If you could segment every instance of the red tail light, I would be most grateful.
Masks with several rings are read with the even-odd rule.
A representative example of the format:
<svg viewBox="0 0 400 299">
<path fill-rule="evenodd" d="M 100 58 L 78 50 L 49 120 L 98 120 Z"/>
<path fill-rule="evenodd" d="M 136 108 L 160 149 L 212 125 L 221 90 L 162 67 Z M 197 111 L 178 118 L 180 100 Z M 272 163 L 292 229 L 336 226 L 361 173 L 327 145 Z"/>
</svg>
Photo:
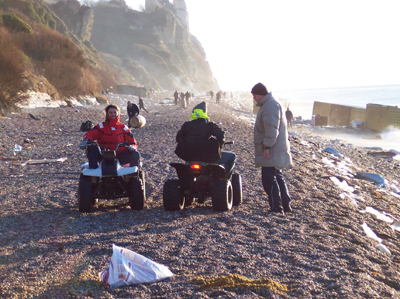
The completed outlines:
<svg viewBox="0 0 400 299">
<path fill-rule="evenodd" d="M 198 170 L 202 167 L 198 164 L 193 164 L 189 166 L 191 167 L 190 168 L 194 170 Z"/>
</svg>

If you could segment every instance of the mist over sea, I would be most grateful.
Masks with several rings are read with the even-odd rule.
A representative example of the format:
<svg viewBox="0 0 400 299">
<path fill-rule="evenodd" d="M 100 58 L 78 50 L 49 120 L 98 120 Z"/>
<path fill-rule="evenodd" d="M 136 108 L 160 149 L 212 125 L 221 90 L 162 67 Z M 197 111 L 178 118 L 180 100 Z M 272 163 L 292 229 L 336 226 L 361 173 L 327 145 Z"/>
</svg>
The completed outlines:
<svg viewBox="0 0 400 299">
<path fill-rule="evenodd" d="M 400 106 L 400 85 L 388 85 L 384 86 L 351 87 L 337 88 L 312 89 L 294 90 L 287 91 L 283 90 L 271 92 L 282 101 L 290 101 L 292 110 L 296 117 L 300 115 L 305 119 L 311 119 L 313 103 L 315 101 L 365 108 L 368 103 L 379 104 L 393 106 Z"/>
<path fill-rule="evenodd" d="M 278 91 L 272 91 L 273 95 L 281 100 L 290 102 L 290 108 L 295 116 L 302 116 L 303 119 L 312 119 L 312 110 L 314 101 L 351 106 L 354 107 L 366 108 L 366 105 L 370 103 L 400 107 L 400 85 L 386 85 L 384 86 L 350 87 L 336 88 L 312 89 L 294 90 L 286 91 L 282 90 Z M 355 145 L 367 147 L 380 147 L 386 150 L 393 149 L 400 151 L 400 129 L 392 129 L 379 133 L 381 140 L 371 140 L 369 136 L 361 131 L 358 135 L 350 134 L 339 134 L 333 135 L 330 137 L 341 139 Z"/>
</svg>

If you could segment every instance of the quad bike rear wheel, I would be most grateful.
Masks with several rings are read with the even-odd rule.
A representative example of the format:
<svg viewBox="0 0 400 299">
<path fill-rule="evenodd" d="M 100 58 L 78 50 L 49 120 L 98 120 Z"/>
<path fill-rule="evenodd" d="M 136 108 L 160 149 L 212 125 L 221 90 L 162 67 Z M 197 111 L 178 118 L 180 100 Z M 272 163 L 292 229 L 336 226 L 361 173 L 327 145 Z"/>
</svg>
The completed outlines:
<svg viewBox="0 0 400 299">
<path fill-rule="evenodd" d="M 90 180 L 91 179 L 87 177 L 82 175 L 80 177 L 78 191 L 78 196 L 79 212 L 90 213 L 91 211 L 93 198 L 92 189 L 92 185 Z"/>
<path fill-rule="evenodd" d="M 183 209 L 185 205 L 185 198 L 182 193 L 180 186 L 179 180 L 173 179 L 175 180 L 167 180 L 164 185 L 163 192 L 163 204 L 166 211 L 179 211 Z"/>
<path fill-rule="evenodd" d="M 227 211 L 231 209 L 233 204 L 233 196 L 232 185 L 229 179 L 220 179 L 215 181 L 214 181 L 212 189 L 212 205 L 214 210 L 224 212 L 222 211 Z"/>
<path fill-rule="evenodd" d="M 134 177 L 130 179 L 129 184 L 129 203 L 131 207 L 131 209 L 138 210 L 142 210 L 144 209 L 145 199 L 145 195 L 144 176 L 144 172 L 142 178 L 138 177 Z"/>
<path fill-rule="evenodd" d="M 242 178 L 240 174 L 233 174 L 232 177 L 231 181 L 233 192 L 233 206 L 237 206 L 241 204 L 242 202 Z"/>
</svg>

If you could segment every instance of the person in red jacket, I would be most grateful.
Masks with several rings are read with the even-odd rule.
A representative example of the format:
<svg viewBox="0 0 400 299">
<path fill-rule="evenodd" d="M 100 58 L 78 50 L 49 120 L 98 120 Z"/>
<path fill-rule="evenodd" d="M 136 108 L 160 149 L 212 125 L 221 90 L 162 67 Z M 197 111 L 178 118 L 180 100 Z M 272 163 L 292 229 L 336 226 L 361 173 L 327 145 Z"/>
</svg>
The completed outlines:
<svg viewBox="0 0 400 299">
<path fill-rule="evenodd" d="M 105 107 L 106 117 L 105 121 L 98 124 L 84 135 L 84 140 L 88 139 L 93 142 L 96 140 L 101 149 L 112 150 L 116 150 L 118 144 L 127 141 L 125 142 L 133 143 L 128 147 L 120 147 L 116 156 L 121 165 L 130 164 L 130 166 L 139 166 L 140 160 L 140 156 L 136 140 L 134 138 L 132 133 L 128 127 L 120 122 L 120 108 L 116 105 L 112 104 Z M 89 146 L 88 149 L 87 154 L 89 161 L 89 168 L 92 169 L 98 168 L 98 164 L 101 160 L 102 156 L 97 146 Z"/>
</svg>

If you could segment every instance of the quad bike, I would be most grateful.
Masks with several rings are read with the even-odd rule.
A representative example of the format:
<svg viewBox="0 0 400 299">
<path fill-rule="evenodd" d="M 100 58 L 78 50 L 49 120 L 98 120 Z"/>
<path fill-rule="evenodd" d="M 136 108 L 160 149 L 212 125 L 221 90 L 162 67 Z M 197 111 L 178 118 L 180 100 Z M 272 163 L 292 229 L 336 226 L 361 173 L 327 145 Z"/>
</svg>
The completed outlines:
<svg viewBox="0 0 400 299">
<path fill-rule="evenodd" d="M 82 170 L 80 175 L 78 193 L 79 211 L 88 213 L 91 212 L 92 206 L 96 204 L 99 199 L 113 199 L 129 197 L 129 203 L 131 208 L 135 210 L 143 210 L 145 202 L 145 174 L 138 166 L 128 167 L 122 167 L 115 155 L 120 147 L 126 147 L 131 144 L 124 142 L 117 145 L 117 150 L 103 150 L 99 149 L 103 157 L 99 164 L 99 167 L 95 169 L 89 169 L 89 162 L 82 164 Z M 97 142 L 92 142 L 85 140 L 78 146 L 83 149 L 89 146 L 98 146 Z"/>
<path fill-rule="evenodd" d="M 212 200 L 212 206 L 215 211 L 228 211 L 234 206 L 239 206 L 242 202 L 242 176 L 236 173 L 232 174 L 231 179 L 227 179 L 224 166 L 218 164 L 212 163 L 197 162 L 171 163 L 169 164 L 177 170 L 178 179 L 170 179 L 165 182 L 163 190 L 163 204 L 166 211 L 177 211 L 181 210 L 185 207 L 190 206 L 196 198 L 198 203 L 203 203 L 210 196 Z"/>
</svg>

